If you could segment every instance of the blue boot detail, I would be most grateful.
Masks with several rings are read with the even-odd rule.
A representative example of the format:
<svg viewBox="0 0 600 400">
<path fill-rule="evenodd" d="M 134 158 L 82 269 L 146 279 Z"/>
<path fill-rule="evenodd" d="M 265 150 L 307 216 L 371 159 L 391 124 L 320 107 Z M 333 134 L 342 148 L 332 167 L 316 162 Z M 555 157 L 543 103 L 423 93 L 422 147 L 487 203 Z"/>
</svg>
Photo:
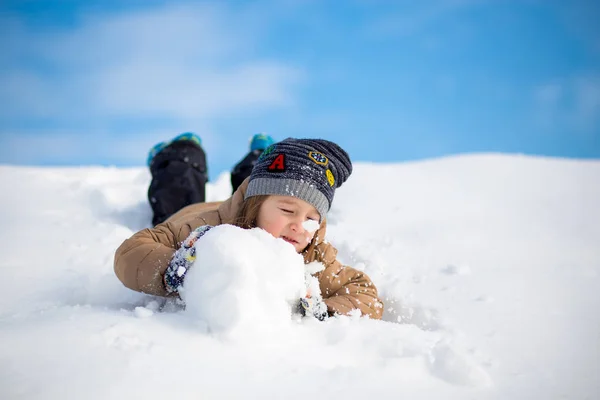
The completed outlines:
<svg viewBox="0 0 600 400">
<path fill-rule="evenodd" d="M 250 143 L 250 149 L 251 151 L 258 150 L 264 150 L 269 146 L 275 142 L 271 136 L 264 133 L 258 133 L 253 136 Z"/>
<path fill-rule="evenodd" d="M 201 147 L 201 138 L 197 135 L 191 132 L 186 132 L 177 136 L 171 140 L 159 143 L 152 147 L 148 154 L 147 161 L 147 166 L 151 166 L 150 165 L 154 157 L 167 146 L 176 141 L 189 140 Z"/>
<path fill-rule="evenodd" d="M 162 142 L 157 144 L 151 148 L 148 154 L 147 161 L 147 166 L 149 167 L 154 157 L 167 146 L 168 146 L 169 142 Z"/>
<path fill-rule="evenodd" d="M 201 138 L 197 135 L 191 132 L 187 132 L 179 135 L 174 138 L 171 142 L 179 141 L 184 140 L 189 140 L 194 142 L 195 143 L 199 146 L 201 146 Z"/>
</svg>

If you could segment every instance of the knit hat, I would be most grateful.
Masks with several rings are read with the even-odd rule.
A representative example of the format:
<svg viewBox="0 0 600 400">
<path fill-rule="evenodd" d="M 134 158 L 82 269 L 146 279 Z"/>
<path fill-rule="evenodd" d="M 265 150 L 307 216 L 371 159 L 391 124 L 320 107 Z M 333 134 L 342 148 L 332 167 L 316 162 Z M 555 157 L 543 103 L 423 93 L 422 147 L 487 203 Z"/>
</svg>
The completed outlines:
<svg viewBox="0 0 600 400">
<path fill-rule="evenodd" d="M 253 136 L 250 143 L 250 151 L 259 150 L 263 150 L 267 148 L 269 146 L 274 143 L 274 141 L 272 137 L 264 133 L 258 133 Z"/>
<path fill-rule="evenodd" d="M 351 174 L 352 170 L 351 160 L 346 152 L 335 143 L 321 139 L 300 139 L 288 138 L 268 147 L 261 155 L 254 166 L 246 193 L 244 198 L 260 195 L 280 195 L 297 197 L 307 202 L 315 207 L 323 220 L 331 206 L 336 188 L 341 186 Z"/>
</svg>

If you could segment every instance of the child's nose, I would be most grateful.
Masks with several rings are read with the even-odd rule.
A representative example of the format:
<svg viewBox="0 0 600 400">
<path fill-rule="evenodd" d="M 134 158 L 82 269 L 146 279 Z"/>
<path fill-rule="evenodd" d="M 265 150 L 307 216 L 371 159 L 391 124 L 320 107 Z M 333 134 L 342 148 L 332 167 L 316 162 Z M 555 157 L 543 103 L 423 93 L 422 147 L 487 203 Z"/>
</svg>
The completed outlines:
<svg viewBox="0 0 600 400">
<path fill-rule="evenodd" d="M 295 232 L 299 233 L 303 233 L 304 232 L 303 221 L 299 219 L 295 219 L 295 220 L 291 222 L 291 229 Z"/>
</svg>

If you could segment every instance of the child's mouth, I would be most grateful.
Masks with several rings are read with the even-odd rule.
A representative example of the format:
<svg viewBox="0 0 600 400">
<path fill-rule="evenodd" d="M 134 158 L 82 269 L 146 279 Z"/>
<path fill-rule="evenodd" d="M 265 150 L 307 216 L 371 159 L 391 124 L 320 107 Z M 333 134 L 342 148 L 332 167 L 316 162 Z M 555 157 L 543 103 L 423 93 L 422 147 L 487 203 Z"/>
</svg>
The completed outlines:
<svg viewBox="0 0 600 400">
<path fill-rule="evenodd" d="M 287 242 L 292 244 L 294 245 L 298 243 L 299 242 L 286 236 L 282 236 L 281 238 Z"/>
</svg>

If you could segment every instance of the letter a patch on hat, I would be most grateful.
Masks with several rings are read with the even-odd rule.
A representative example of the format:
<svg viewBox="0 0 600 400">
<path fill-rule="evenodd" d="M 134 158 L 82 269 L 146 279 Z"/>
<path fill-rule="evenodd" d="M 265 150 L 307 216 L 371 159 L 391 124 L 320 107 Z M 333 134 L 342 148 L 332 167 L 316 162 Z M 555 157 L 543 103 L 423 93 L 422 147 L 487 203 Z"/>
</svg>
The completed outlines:
<svg viewBox="0 0 600 400">
<path fill-rule="evenodd" d="M 271 164 L 269 165 L 268 170 L 271 172 L 284 172 L 286 168 L 285 167 L 285 154 L 279 154 Z"/>
</svg>

